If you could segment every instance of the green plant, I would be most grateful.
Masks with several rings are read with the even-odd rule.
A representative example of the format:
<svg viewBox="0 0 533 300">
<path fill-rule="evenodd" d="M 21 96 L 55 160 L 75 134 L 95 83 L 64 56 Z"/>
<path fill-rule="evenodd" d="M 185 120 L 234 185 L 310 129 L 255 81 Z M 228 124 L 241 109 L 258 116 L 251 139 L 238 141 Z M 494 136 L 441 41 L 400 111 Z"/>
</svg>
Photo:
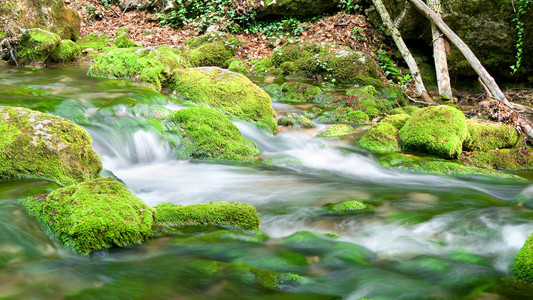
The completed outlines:
<svg viewBox="0 0 533 300">
<path fill-rule="evenodd" d="M 517 5 L 515 10 L 516 12 L 516 17 L 512 21 L 516 23 L 515 27 L 517 30 L 517 36 L 516 49 L 517 51 L 515 56 L 516 60 L 514 65 L 510 66 L 511 70 L 512 70 L 511 74 L 514 74 L 519 69 L 521 65 L 523 52 L 524 34 L 524 24 L 521 18 L 527 12 L 530 0 L 520 0 L 516 3 Z"/>
<path fill-rule="evenodd" d="M 359 27 L 354 27 L 351 33 L 351 36 L 355 37 L 358 41 L 363 41 L 365 40 L 365 36 L 363 34 L 362 29 L 358 28 Z"/>
<path fill-rule="evenodd" d="M 376 54 L 377 54 L 378 62 L 381 68 L 385 73 L 386 76 L 390 83 L 396 83 L 403 87 L 407 86 L 411 80 L 412 76 L 409 74 L 403 75 L 401 71 L 392 60 L 388 57 L 384 51 L 377 51 Z"/>
<path fill-rule="evenodd" d="M 341 10 L 345 10 L 348 13 L 354 13 L 358 11 L 358 10 L 362 7 L 358 4 L 359 0 L 341 0 L 338 6 Z"/>
</svg>

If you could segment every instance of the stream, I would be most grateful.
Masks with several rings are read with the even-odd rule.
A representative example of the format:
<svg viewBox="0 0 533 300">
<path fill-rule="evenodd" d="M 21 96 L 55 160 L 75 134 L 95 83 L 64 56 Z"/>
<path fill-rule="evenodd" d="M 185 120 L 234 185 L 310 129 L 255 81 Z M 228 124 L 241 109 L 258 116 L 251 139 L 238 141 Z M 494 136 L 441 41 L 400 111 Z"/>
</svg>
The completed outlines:
<svg viewBox="0 0 533 300">
<path fill-rule="evenodd" d="M 80 256 L 48 236 L 39 223 L 24 210 L 17 200 L 24 197 L 49 192 L 59 187 L 56 183 L 36 179 L 0 181 L 0 299 L 363 299 L 525 299 L 533 297 L 531 291 L 509 280 L 513 259 L 533 229 L 533 185 L 504 183 L 494 179 L 413 174 L 401 169 L 387 169 L 380 166 L 372 155 L 345 141 L 315 137 L 328 126 L 320 123 L 314 130 L 287 129 L 274 136 L 250 124 L 234 122 L 243 134 L 257 144 L 262 153 L 262 161 L 254 163 L 221 162 L 178 159 L 166 137 L 162 136 L 154 119 L 143 117 L 146 111 L 182 109 L 166 96 L 126 81 L 91 78 L 85 75 L 88 65 L 74 64 L 41 69 L 0 67 L 0 105 L 20 106 L 65 117 L 83 126 L 93 138 L 93 147 L 100 157 L 107 176 L 115 175 L 137 196 L 150 205 L 166 202 L 185 205 L 222 201 L 242 202 L 255 206 L 261 217 L 261 231 L 270 237 L 261 243 L 257 233 L 236 233 L 207 243 L 193 237 L 214 235 L 210 231 L 157 238 L 142 246 L 97 253 L 89 257 Z M 214 273 L 205 262 L 242 263 L 261 269 L 298 274 L 303 277 L 295 283 L 284 285 L 273 291 L 254 283 L 253 279 L 227 267 L 223 273 Z M 374 206 L 373 213 L 339 216 L 325 213 L 322 205 L 355 199 Z M 314 236 L 312 243 L 292 243 L 295 236 Z M 12 94 L 4 85 L 27 88 L 27 93 Z M 299 110 L 273 100 L 274 109 Z"/>
</svg>

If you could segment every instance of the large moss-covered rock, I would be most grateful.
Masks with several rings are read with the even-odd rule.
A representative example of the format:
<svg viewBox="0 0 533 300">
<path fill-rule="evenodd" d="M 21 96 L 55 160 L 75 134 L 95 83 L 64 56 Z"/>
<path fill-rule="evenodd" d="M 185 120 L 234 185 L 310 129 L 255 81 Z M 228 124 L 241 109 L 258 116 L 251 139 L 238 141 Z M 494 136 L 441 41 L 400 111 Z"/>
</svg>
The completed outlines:
<svg viewBox="0 0 533 300">
<path fill-rule="evenodd" d="M 210 32 L 198 37 L 186 41 L 186 44 L 190 49 L 185 53 L 192 67 L 215 66 L 225 68 L 229 67 L 229 59 L 235 56 L 237 49 L 243 43 L 234 37 L 224 33 L 214 32 Z"/>
<path fill-rule="evenodd" d="M 76 60 L 81 54 L 81 49 L 78 44 L 70 40 L 63 40 L 55 50 L 51 54 L 48 59 L 52 62 L 70 62 Z"/>
<path fill-rule="evenodd" d="M 127 79 L 151 85 L 158 90 L 160 90 L 169 86 L 169 80 L 173 75 L 174 71 L 179 68 L 186 67 L 187 63 L 180 55 L 177 50 L 164 46 L 159 47 L 137 48 L 127 48 L 113 49 L 100 56 L 91 66 L 87 75 L 98 77 Z"/>
<path fill-rule="evenodd" d="M 61 43 L 61 39 L 59 35 L 48 31 L 37 28 L 33 28 L 25 31 L 22 35 L 20 35 L 17 41 L 17 57 L 18 55 L 17 63 L 22 65 L 31 63 L 33 62 L 44 63 L 48 58 Z"/>
<path fill-rule="evenodd" d="M 475 151 L 470 153 L 466 153 L 460 157 L 460 160 L 470 165 L 483 168 L 489 168 L 509 170 L 529 170 L 533 169 L 533 152 L 528 147 L 523 149 L 507 149 L 484 151 Z"/>
<path fill-rule="evenodd" d="M 99 32 L 92 32 L 91 34 L 81 37 L 77 42 L 81 49 L 84 49 L 91 48 L 97 51 L 101 50 L 110 44 L 110 40 L 108 36 Z"/>
<path fill-rule="evenodd" d="M 277 127 L 275 119 L 275 113 L 273 110 L 269 95 L 250 81 L 249 79 L 242 75 L 218 68 L 193 68 L 176 71 L 174 74 L 172 88 L 176 94 L 186 100 L 212 107 L 222 112 L 230 118 L 240 120 L 252 122 L 266 129 L 271 132 L 275 132 Z"/>
<path fill-rule="evenodd" d="M 16 35 L 21 33 L 21 30 L 32 28 L 38 28 L 45 29 L 59 35 L 63 39 L 70 39 L 77 40 L 79 36 L 81 19 L 77 12 L 65 6 L 63 0 L 2 0 L 0 3 L 0 30 L 7 32 L 10 35 Z"/>
<path fill-rule="evenodd" d="M 271 16 L 313 16 L 336 9 L 340 1 L 338 0 L 279 0 L 275 1 L 254 1 L 257 3 L 256 14 L 259 19 Z"/>
<path fill-rule="evenodd" d="M 526 281 L 533 282 L 533 234 L 529 236 L 524 245 L 520 250 L 514 260 L 512 270 L 513 275 L 517 278 Z"/>
<path fill-rule="evenodd" d="M 178 133 L 182 139 L 182 149 L 180 149 L 183 156 L 201 159 L 215 159 L 238 160 L 244 161 L 249 160 L 253 160 L 260 152 L 254 142 L 244 138 L 236 126 L 229 121 L 223 114 L 213 109 L 202 107 L 194 107 L 187 109 L 179 110 L 171 116 L 170 120 L 176 124 L 179 128 Z"/>
<path fill-rule="evenodd" d="M 463 145 L 463 149 L 470 151 L 484 151 L 507 148 L 513 148 L 519 145 L 521 141 L 519 132 L 513 127 L 509 125 L 476 119 L 471 119 L 466 122 L 468 130 L 468 136 Z"/>
<path fill-rule="evenodd" d="M 502 76 L 510 76 L 510 66 L 514 64 L 515 60 L 517 36 L 516 23 L 512 20 L 517 16 L 516 9 L 520 2 L 509 0 L 496 0 L 492 1 L 478 0 L 449 0 L 442 2 L 443 20 L 471 49 L 490 73 Z M 394 20 L 407 8 L 406 13 L 399 24 L 399 28 L 404 39 L 419 39 L 421 34 L 428 44 L 432 41 L 431 31 L 427 29 L 430 25 L 428 20 L 413 6 L 402 0 L 384 0 L 384 4 Z M 476 75 L 457 48 L 452 48 L 452 53 L 448 58 L 449 67 L 452 74 L 461 75 Z M 524 15 L 519 17 L 524 24 L 524 37 L 532 36 L 533 32 L 533 11 L 530 4 Z M 523 57 L 531 57 L 533 53 L 533 39 L 524 38 Z M 527 59 L 522 61 L 522 67 L 517 75 L 524 75 L 531 74 L 533 63 Z M 383 24 L 375 10 L 366 10 L 369 20 L 377 26 Z"/>
<path fill-rule="evenodd" d="M 319 44 L 300 42 L 295 43 L 287 43 L 271 54 L 269 58 L 273 66 L 282 70 L 285 75 L 312 77 L 319 74 L 323 79 L 333 81 L 340 83 L 359 83 L 358 78 L 369 78 L 367 77 L 379 78 L 380 73 L 380 69 L 377 63 L 365 53 L 336 45 L 323 43 Z"/>
<path fill-rule="evenodd" d="M 398 130 L 395 126 L 389 123 L 385 122 L 380 122 L 368 130 L 362 137 L 358 142 L 358 146 L 366 150 L 373 152 L 399 152 L 401 149 L 400 144 L 400 140 Z"/>
<path fill-rule="evenodd" d="M 92 140 L 88 133 L 81 127 L 68 120 L 51 115 L 16 107 L 0 107 L 0 150 L 0 178 L 4 179 L 15 178 L 45 178 L 66 185 L 98 178 L 102 167 L 101 163 L 97 155 L 93 150 L 91 144 Z"/>
<path fill-rule="evenodd" d="M 244 230 L 259 230 L 260 219 L 255 208 L 247 204 L 231 202 L 216 202 L 214 203 L 200 204 L 184 206 L 167 203 L 162 203 L 155 206 L 156 212 L 155 222 L 160 226 L 183 227 L 192 226 L 225 227 L 236 228 Z"/>
<path fill-rule="evenodd" d="M 407 122 L 399 132 L 401 141 L 402 150 L 431 154 L 444 158 L 456 158 L 461 154 L 463 141 L 467 138 L 467 129 L 465 117 L 461 111 L 449 106 L 432 106 L 418 110 Z"/>
<path fill-rule="evenodd" d="M 104 251 L 116 247 L 134 246 L 143 242 L 151 236 L 154 217 L 154 209 L 148 206 L 141 200 L 132 194 L 125 186 L 111 178 L 89 181 L 59 189 L 47 195 L 38 195 L 21 200 L 23 205 L 48 231 L 52 235 L 56 237 L 69 247 L 82 254 L 89 254 L 96 251 Z"/>
</svg>

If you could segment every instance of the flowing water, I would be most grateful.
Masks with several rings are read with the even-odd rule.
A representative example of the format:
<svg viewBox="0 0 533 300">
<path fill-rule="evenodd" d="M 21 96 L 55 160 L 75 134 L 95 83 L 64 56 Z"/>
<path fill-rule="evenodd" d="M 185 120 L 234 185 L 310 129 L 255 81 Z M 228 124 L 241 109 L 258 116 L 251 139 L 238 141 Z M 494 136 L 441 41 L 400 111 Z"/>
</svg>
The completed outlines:
<svg viewBox="0 0 533 300">
<path fill-rule="evenodd" d="M 21 106 L 66 117 L 85 127 L 93 139 L 93 146 L 102 160 L 106 174 L 118 177 L 131 191 L 151 206 L 159 203 L 194 204 L 216 201 L 235 201 L 250 204 L 257 208 L 261 218 L 261 229 L 269 239 L 250 232 L 229 234 L 224 238 L 216 238 L 217 232 L 185 233 L 155 239 L 143 246 L 95 254 L 90 257 L 78 256 L 47 235 L 39 224 L 22 209 L 17 199 L 54 190 L 58 185 L 42 180 L 17 180 L 0 182 L 0 299 L 304 299 L 525 299 L 532 296 L 531 291 L 509 280 L 513 258 L 533 229 L 532 212 L 533 186 L 469 177 L 448 177 L 415 174 L 380 167 L 373 156 L 358 149 L 350 143 L 313 137 L 326 126 L 319 124 L 316 130 L 287 130 L 273 136 L 249 124 L 235 122 L 246 137 L 256 142 L 262 152 L 263 161 L 256 163 L 233 163 L 178 159 L 169 138 L 161 134 L 156 120 L 145 115 L 183 108 L 170 99 L 151 90 L 125 81 L 89 78 L 85 74 L 87 66 L 74 65 L 36 70 L 25 68 L 0 68 L 0 105 Z M 243 262 L 256 268 L 297 274 L 303 277 L 295 283 L 280 286 L 276 291 L 265 288 L 248 274 L 232 271 L 231 264 L 214 273 L 208 263 L 214 261 L 225 263 Z M 374 212 L 339 217 L 324 212 L 322 205 L 357 199 L 374 206 Z M 5 84 L 34 89 L 25 94 L 9 95 Z M 299 110 L 280 103 L 274 103 L 274 108 L 281 110 Z M 308 242 L 293 242 L 304 237 L 311 237 Z M 201 236 L 216 236 L 205 243 Z"/>
</svg>

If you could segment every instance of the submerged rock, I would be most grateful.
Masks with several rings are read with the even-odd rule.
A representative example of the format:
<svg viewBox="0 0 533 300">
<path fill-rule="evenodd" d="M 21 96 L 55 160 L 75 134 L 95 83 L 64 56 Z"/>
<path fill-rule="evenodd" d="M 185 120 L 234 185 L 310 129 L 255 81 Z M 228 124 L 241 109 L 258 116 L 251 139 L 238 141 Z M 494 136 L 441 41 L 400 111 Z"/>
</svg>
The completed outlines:
<svg viewBox="0 0 533 300">
<path fill-rule="evenodd" d="M 519 132 L 513 127 L 502 123 L 498 123 L 475 119 L 465 121 L 468 129 L 468 135 L 463 144 L 463 149 L 470 151 L 484 151 L 507 148 L 513 148 L 520 145 L 521 141 Z"/>
<path fill-rule="evenodd" d="M 187 66 L 186 61 L 182 58 L 177 50 L 164 46 L 159 47 L 137 48 L 126 48 L 112 49 L 101 56 L 93 63 L 88 71 L 88 75 L 97 77 L 126 79 L 143 83 L 149 84 L 158 90 L 168 87 L 170 78 L 172 77 L 175 70 Z"/>
<path fill-rule="evenodd" d="M 328 212 L 340 215 L 352 214 L 361 212 L 366 211 L 372 208 L 372 206 L 363 203 L 355 200 L 350 200 L 352 201 L 347 201 L 339 203 L 329 204 L 325 205 L 324 207 Z"/>
<path fill-rule="evenodd" d="M 250 81 L 249 79 L 242 75 L 218 68 L 192 68 L 175 71 L 173 78 L 173 83 L 172 88 L 176 94 L 186 100 L 203 105 L 207 105 L 220 111 L 230 118 L 255 123 L 273 133 L 275 132 L 277 127 L 275 118 L 275 114 L 268 94 Z"/>
<path fill-rule="evenodd" d="M 37 28 L 33 28 L 25 31 L 17 40 L 17 49 L 18 59 L 17 63 L 22 65 L 34 62 L 40 63 L 44 63 L 48 58 L 60 44 L 61 40 L 60 36 L 54 33 Z"/>
<path fill-rule="evenodd" d="M 66 185 L 98 178 L 102 167 L 100 160 L 91 145 L 92 140 L 88 133 L 81 127 L 68 120 L 51 115 L 38 112 L 23 108 L 9 107 L 0 107 L 0 134 L 2 138 L 0 142 L 1 149 L 0 154 L 0 178 L 45 178 Z"/>
<path fill-rule="evenodd" d="M 407 122 L 403 128 L 399 131 L 400 135 L 402 150 L 431 154 L 444 158 L 456 158 L 461 154 L 463 141 L 467 138 L 467 128 L 464 114 L 460 110 L 447 106 L 432 106 L 418 110 Z"/>
<path fill-rule="evenodd" d="M 177 134 L 181 136 L 182 148 L 178 150 L 186 157 L 202 159 L 214 159 L 237 160 L 243 161 L 252 160 L 260 153 L 255 143 L 243 137 L 238 128 L 233 124 L 221 113 L 213 109 L 201 107 L 194 107 L 192 108 L 179 110 L 172 115 L 169 120 L 178 126 Z"/>
<path fill-rule="evenodd" d="M 529 236 L 524 245 L 520 250 L 514 260 L 512 268 L 512 272 L 515 277 L 522 280 L 528 281 L 533 283 L 533 234 Z"/>
<path fill-rule="evenodd" d="M 255 208 L 251 205 L 233 202 L 215 202 L 211 203 L 184 206 L 167 203 L 162 203 L 155 206 L 156 212 L 155 222 L 160 226 L 181 227 L 196 226 L 219 227 L 224 227 L 235 228 L 245 230 L 259 230 L 260 219 Z"/>
<path fill-rule="evenodd" d="M 47 195 L 38 195 L 21 200 L 23 205 L 51 234 L 59 239 L 67 246 L 82 254 L 88 254 L 98 251 L 105 251 L 115 247 L 133 246 L 142 243 L 151 236 L 154 210 L 130 192 L 125 186 L 111 178 L 104 178 L 69 186 L 55 191 Z"/>
</svg>

